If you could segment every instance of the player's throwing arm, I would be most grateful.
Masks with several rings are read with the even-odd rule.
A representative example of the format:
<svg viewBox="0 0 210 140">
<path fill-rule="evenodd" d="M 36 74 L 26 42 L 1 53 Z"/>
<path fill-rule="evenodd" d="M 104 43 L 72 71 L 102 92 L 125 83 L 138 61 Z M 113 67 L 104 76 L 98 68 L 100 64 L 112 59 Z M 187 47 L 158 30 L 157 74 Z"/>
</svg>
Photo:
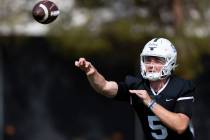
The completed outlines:
<svg viewBox="0 0 210 140">
<path fill-rule="evenodd" d="M 112 97 L 116 96 L 118 88 L 118 87 L 117 83 L 113 81 L 107 81 L 96 69 L 91 63 L 84 58 L 79 58 L 79 60 L 75 61 L 75 66 L 79 68 L 86 73 L 88 79 L 92 87 L 99 93 L 103 95 L 108 97 Z"/>
</svg>

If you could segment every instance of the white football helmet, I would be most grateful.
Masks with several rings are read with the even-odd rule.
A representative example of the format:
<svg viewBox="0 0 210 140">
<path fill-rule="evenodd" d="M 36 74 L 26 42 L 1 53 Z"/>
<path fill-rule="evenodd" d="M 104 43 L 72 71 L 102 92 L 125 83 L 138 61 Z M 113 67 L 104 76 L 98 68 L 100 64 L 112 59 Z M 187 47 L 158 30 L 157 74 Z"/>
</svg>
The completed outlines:
<svg viewBox="0 0 210 140">
<path fill-rule="evenodd" d="M 161 79 L 163 79 L 171 75 L 172 71 L 175 70 L 176 65 L 177 53 L 176 49 L 170 41 L 164 38 L 154 38 L 145 45 L 140 56 L 141 68 L 141 74 L 143 77 L 144 78 L 149 80 L 154 81 Z M 165 63 L 163 67 L 160 72 L 146 72 L 146 66 L 145 68 L 144 58 L 148 56 L 152 56 L 164 58 L 165 62 Z"/>
</svg>

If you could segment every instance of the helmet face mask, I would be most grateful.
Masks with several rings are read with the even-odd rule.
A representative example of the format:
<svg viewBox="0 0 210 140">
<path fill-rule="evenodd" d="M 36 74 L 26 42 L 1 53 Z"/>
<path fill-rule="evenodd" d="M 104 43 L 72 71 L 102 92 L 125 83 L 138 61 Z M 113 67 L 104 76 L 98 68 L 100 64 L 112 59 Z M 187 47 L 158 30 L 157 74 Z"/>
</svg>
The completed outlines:
<svg viewBox="0 0 210 140">
<path fill-rule="evenodd" d="M 177 53 L 175 48 L 170 41 L 164 38 L 155 38 L 150 41 L 145 45 L 143 50 L 140 56 L 141 66 L 141 75 L 144 76 L 142 77 L 151 81 L 155 81 L 158 80 L 163 79 L 171 75 L 172 71 L 175 70 L 176 64 Z M 165 61 L 166 62 L 162 64 L 162 68 L 158 72 L 154 70 L 150 71 L 147 71 L 146 66 L 147 65 L 145 62 L 146 58 L 151 56 L 151 57 L 155 57 L 163 61 Z M 154 69 L 155 69 L 156 65 L 153 65 Z"/>
</svg>

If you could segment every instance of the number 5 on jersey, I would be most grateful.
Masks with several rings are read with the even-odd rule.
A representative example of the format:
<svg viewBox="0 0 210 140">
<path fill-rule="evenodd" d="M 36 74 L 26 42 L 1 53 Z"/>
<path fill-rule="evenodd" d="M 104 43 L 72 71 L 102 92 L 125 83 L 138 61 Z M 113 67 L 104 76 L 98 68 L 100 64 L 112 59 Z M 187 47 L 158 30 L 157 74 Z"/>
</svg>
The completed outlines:
<svg viewBox="0 0 210 140">
<path fill-rule="evenodd" d="M 162 125 L 160 124 L 154 123 L 156 122 L 160 122 L 159 118 L 156 116 L 148 116 L 149 127 L 155 132 L 151 132 L 152 136 L 156 139 L 158 140 L 161 139 L 165 139 L 168 135 L 167 129 Z M 161 132 L 156 131 L 158 130 Z"/>
</svg>

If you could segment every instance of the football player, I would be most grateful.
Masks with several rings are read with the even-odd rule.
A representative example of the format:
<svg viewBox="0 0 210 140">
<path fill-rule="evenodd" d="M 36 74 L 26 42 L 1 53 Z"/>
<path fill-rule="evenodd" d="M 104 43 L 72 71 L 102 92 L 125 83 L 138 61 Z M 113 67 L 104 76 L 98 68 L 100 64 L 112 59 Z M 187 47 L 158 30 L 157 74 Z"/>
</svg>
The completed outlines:
<svg viewBox="0 0 210 140">
<path fill-rule="evenodd" d="M 85 72 L 90 83 L 93 88 L 99 93 L 105 96 L 112 98 L 116 100 L 125 101 L 129 103 L 135 110 L 142 124 L 145 135 L 146 140 L 194 140 L 194 133 L 193 128 L 191 124 L 192 114 L 192 105 L 194 101 L 194 97 L 193 94 L 195 89 L 191 81 L 185 80 L 172 74 L 176 67 L 177 52 L 173 44 L 168 40 L 164 38 L 154 38 L 145 45 L 140 56 L 140 66 L 141 74 L 135 77 L 131 76 L 126 76 L 124 82 L 107 81 L 96 69 L 91 63 L 84 58 L 81 58 L 77 61 L 75 61 L 75 66 L 78 67 Z"/>
</svg>

